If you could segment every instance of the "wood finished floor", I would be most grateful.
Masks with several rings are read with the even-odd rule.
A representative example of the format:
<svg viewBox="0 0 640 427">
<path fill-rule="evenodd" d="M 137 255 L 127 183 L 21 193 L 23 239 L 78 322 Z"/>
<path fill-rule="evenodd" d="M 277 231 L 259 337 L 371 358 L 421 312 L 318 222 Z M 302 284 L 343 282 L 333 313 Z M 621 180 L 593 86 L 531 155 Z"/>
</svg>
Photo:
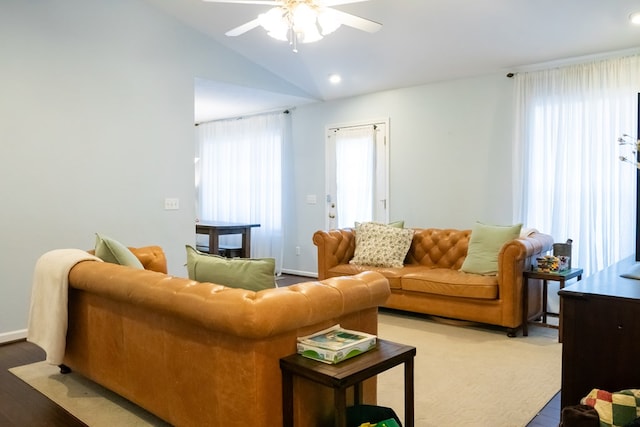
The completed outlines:
<svg viewBox="0 0 640 427">
<path fill-rule="evenodd" d="M 45 353 L 38 347 L 25 341 L 17 342 L 0 346 L 0 427 L 81 427 L 86 425 L 74 417 L 62 408 L 9 372 L 9 368 L 37 362 L 45 359 Z"/>
<path fill-rule="evenodd" d="M 8 369 L 14 367 L 45 360 L 45 353 L 38 347 L 25 341 L 16 342 L 0 345 L 0 426 L 5 427 L 80 427 L 87 426 L 65 410 L 10 373 Z M 550 401 L 526 427 L 558 427 L 560 418 L 560 392 L 550 400 Z M 311 280 L 306 277 L 286 276 L 278 280 L 279 286 L 284 286 L 302 281 Z"/>
<path fill-rule="evenodd" d="M 560 407 L 561 400 L 560 398 L 561 394 L 559 391 L 541 410 L 527 426 L 528 427 L 558 427 L 560 422 L 561 406 Z"/>
</svg>

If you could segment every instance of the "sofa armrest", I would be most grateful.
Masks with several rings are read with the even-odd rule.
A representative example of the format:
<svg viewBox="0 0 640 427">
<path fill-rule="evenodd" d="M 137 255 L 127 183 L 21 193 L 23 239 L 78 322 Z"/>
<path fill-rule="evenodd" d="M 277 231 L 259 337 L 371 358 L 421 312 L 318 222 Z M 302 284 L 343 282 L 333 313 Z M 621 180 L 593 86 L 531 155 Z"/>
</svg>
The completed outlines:
<svg viewBox="0 0 640 427">
<path fill-rule="evenodd" d="M 505 306 L 504 315 L 513 320 L 505 324 L 513 324 L 522 318 L 522 298 L 523 272 L 530 268 L 532 261 L 542 253 L 551 250 L 554 241 L 552 236 L 545 234 L 536 232 L 524 237 L 518 238 L 506 243 L 501 249 L 498 258 L 498 271 L 499 299 L 507 301 L 514 301 L 513 305 L 509 307 Z"/>
<path fill-rule="evenodd" d="M 499 256 L 499 269 L 504 272 L 508 273 L 510 268 L 514 268 L 521 275 L 524 270 L 529 268 L 533 260 L 542 253 L 551 250 L 554 241 L 552 236 L 537 232 L 535 232 L 525 237 L 521 237 L 506 243 L 501 249 Z M 522 261 L 522 266 L 518 265 Z"/>
<path fill-rule="evenodd" d="M 329 269 L 340 264 L 347 264 L 353 257 L 355 250 L 355 234 L 353 229 L 335 229 L 327 231 L 321 230 L 315 232 L 313 236 L 313 243 L 317 246 L 318 270 L 318 279 L 322 280 L 328 277 L 327 273 Z"/>
<path fill-rule="evenodd" d="M 141 263 L 146 271 L 148 270 L 167 274 L 168 273 L 166 256 L 161 246 L 154 245 L 141 247 L 138 248 L 134 247 L 127 247 Z M 86 251 L 95 256 L 95 250 L 93 249 Z"/>
<path fill-rule="evenodd" d="M 132 252 L 140 261 L 145 269 L 162 273 L 167 273 L 167 262 L 165 254 L 161 246 L 152 246 L 138 247 L 140 248 L 128 247 Z"/>
</svg>

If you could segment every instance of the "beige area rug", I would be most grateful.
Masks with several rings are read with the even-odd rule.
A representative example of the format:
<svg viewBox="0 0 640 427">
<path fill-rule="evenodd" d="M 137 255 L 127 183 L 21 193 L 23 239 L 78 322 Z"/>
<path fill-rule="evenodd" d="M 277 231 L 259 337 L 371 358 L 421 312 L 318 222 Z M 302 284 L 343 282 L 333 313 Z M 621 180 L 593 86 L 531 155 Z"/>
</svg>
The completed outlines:
<svg viewBox="0 0 640 427">
<path fill-rule="evenodd" d="M 415 346 L 418 350 L 415 362 L 415 427 L 524 427 L 560 388 L 561 346 L 557 341 L 557 331 L 533 326 L 529 328 L 529 337 L 508 338 L 504 330 L 479 327 L 462 323 L 450 324 L 412 316 L 386 312 L 380 314 L 379 334 L 381 338 Z M 40 362 L 9 370 L 88 425 L 94 427 L 131 426 L 166 426 L 167 424 L 130 402 L 84 378 L 73 373 L 61 375 L 57 367 Z M 401 365 L 379 375 L 379 405 L 390 407 L 404 420 L 404 371 Z"/>
<path fill-rule="evenodd" d="M 415 427 L 471 426 L 476 427 L 524 427 L 560 389 L 561 377 L 561 346 L 558 342 L 558 330 L 534 326 L 529 326 L 529 337 L 508 338 L 505 330 L 470 325 L 452 324 L 417 317 L 385 313 L 381 314 L 378 335 L 382 338 L 414 346 L 417 350 L 415 361 Z M 392 407 L 404 421 L 404 371 L 401 365 L 378 375 L 378 405 Z"/>
<path fill-rule="evenodd" d="M 43 361 L 9 369 L 9 371 L 55 402 L 84 423 L 92 427 L 112 427 L 116 426 L 127 427 L 169 426 L 170 425 L 129 401 L 91 381 L 74 373 L 60 374 L 58 367 Z"/>
</svg>

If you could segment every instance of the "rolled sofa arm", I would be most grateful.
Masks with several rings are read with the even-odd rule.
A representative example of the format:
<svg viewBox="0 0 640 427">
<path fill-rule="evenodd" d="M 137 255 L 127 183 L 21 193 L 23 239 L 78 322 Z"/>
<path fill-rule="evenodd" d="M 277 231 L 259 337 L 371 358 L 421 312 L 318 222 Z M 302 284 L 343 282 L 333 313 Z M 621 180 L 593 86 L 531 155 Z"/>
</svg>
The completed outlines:
<svg viewBox="0 0 640 427">
<path fill-rule="evenodd" d="M 537 232 L 535 232 L 525 237 L 521 237 L 505 244 L 505 246 L 501 249 L 500 258 L 504 258 L 503 262 L 508 262 L 510 258 L 517 260 L 525 260 L 529 263 L 524 267 L 530 267 L 530 264 L 533 258 L 552 249 L 554 241 L 553 237 L 549 235 Z"/>
<path fill-rule="evenodd" d="M 530 235 L 513 240 L 507 243 L 502 247 L 498 256 L 498 281 L 500 288 L 500 298 L 509 300 L 520 301 L 520 296 L 522 292 L 522 288 L 523 272 L 531 267 L 532 260 L 544 252 L 551 250 L 554 240 L 552 236 L 537 232 L 530 234 Z"/>
<path fill-rule="evenodd" d="M 154 246 L 148 246 L 137 248 L 130 247 L 129 248 L 140 261 L 145 269 L 162 273 L 167 273 L 167 262 L 165 254 L 163 250 L 160 246 L 152 245 Z"/>
<path fill-rule="evenodd" d="M 136 256 L 143 266 L 145 270 L 149 270 L 167 274 L 167 263 L 166 256 L 162 248 L 156 245 L 150 245 L 152 246 L 136 247 L 127 247 Z M 86 252 L 95 255 L 95 250 L 91 249 Z"/>
<path fill-rule="evenodd" d="M 347 264 L 353 257 L 355 250 L 355 234 L 353 229 L 346 229 L 320 230 L 315 232 L 313 236 L 313 243 L 317 246 L 318 270 L 318 279 L 322 280 L 328 277 L 327 272 L 330 268 L 340 264 Z"/>
</svg>

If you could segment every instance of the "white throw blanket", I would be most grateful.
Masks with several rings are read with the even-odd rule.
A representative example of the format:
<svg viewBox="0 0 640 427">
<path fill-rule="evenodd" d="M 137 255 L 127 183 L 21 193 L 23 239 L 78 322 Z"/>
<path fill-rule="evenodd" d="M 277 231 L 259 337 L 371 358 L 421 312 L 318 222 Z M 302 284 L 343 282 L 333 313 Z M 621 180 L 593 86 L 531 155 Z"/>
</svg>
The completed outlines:
<svg viewBox="0 0 640 427">
<path fill-rule="evenodd" d="M 68 318 L 67 314 L 68 306 L 68 275 L 71 268 L 81 261 L 89 260 L 100 261 L 100 259 L 80 249 L 58 249 L 46 253 L 39 258 L 35 267 L 28 324 L 27 340 L 41 347 L 46 353 L 46 362 L 57 365 L 61 364 L 65 353 Z"/>
</svg>

